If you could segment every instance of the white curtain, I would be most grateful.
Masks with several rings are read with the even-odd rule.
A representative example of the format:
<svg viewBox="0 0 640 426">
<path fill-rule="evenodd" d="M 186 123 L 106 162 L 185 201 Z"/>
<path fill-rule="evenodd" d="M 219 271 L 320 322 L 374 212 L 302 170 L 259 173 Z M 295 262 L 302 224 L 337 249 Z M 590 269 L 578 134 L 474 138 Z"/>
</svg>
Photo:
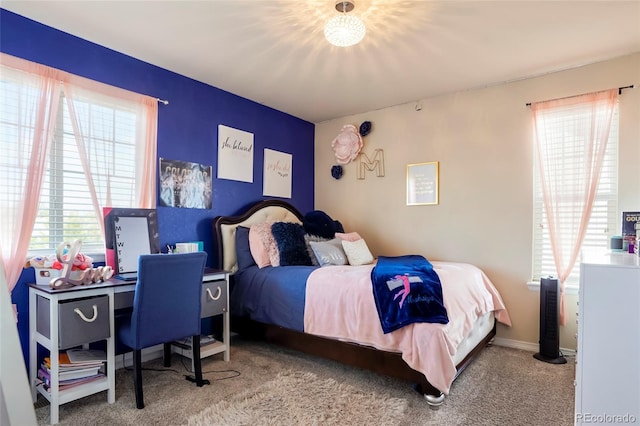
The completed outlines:
<svg viewBox="0 0 640 426">
<path fill-rule="evenodd" d="M 50 143 L 53 137 L 61 87 L 60 82 L 50 68 L 19 59 L 5 54 L 0 54 L 0 67 L 3 83 L 0 116 L 2 123 L 0 130 L 0 205 L 0 255 L 9 291 L 13 290 L 21 274 L 25 261 L 38 208 L 38 204 Z M 16 99 L 16 104 L 6 104 L 10 99 Z"/>
<path fill-rule="evenodd" d="M 610 131 L 611 121 L 618 97 L 618 88 L 610 90 L 567 98 L 536 103 L 532 103 L 537 161 L 553 255 L 561 290 L 560 311 L 560 324 L 565 325 L 564 284 L 577 260 L 591 214 Z M 569 179 L 563 179 L 568 170 L 579 175 Z M 553 143 L 560 140 L 566 143 Z"/>
<path fill-rule="evenodd" d="M 122 111 L 128 111 L 135 117 L 136 141 L 140 141 L 136 146 L 136 187 L 129 205 L 144 208 L 155 208 L 156 195 L 156 178 L 157 100 L 149 97 L 73 76 L 68 76 L 64 84 L 65 97 L 82 166 L 91 196 L 93 207 L 103 235 L 104 229 L 103 207 L 112 205 L 111 180 L 117 165 L 113 161 L 114 157 L 110 146 L 95 142 L 105 138 L 113 139 L 114 128 L 112 119 L 99 114 L 93 114 L 89 105 L 102 105 Z"/>
<path fill-rule="evenodd" d="M 18 281 L 24 265 L 37 213 L 42 183 L 50 147 L 56 124 L 61 91 L 64 90 L 69 107 L 77 143 L 82 159 L 83 167 L 92 195 L 92 201 L 96 216 L 104 231 L 102 207 L 110 204 L 110 192 L 97 193 L 95 182 L 99 179 L 105 179 L 100 153 L 84 142 L 96 136 L 94 127 L 83 125 L 81 109 L 78 105 L 85 99 L 91 99 L 94 104 L 101 95 L 108 105 L 124 105 L 137 114 L 136 129 L 136 182 L 134 206 L 142 208 L 154 208 L 156 204 L 157 100 L 153 98 L 107 85 L 5 54 L 0 52 L 0 64 L 3 84 L 0 89 L 0 182 L 0 256 L 6 275 L 7 286 L 11 292 Z"/>
</svg>

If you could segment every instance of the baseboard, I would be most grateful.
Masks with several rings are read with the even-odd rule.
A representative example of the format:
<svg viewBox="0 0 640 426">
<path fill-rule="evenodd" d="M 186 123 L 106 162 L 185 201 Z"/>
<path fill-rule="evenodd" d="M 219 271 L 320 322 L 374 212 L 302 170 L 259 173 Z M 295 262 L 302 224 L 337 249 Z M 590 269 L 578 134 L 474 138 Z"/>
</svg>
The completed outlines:
<svg viewBox="0 0 640 426">
<path fill-rule="evenodd" d="M 534 343 L 502 338 L 496 337 L 493 341 L 494 345 L 506 347 L 528 351 L 534 353 L 539 352 L 539 345 Z M 561 353 L 565 356 L 575 356 L 575 349 L 560 348 Z"/>
<path fill-rule="evenodd" d="M 539 352 L 539 345 L 534 343 L 496 337 L 492 341 L 493 345 L 506 347 L 528 351 L 534 353 Z M 142 361 L 144 362 L 163 357 L 163 345 L 159 345 L 148 348 L 142 350 Z M 116 369 L 124 368 L 125 366 L 131 367 L 133 363 L 133 352 L 128 352 L 117 356 L 115 365 Z M 562 355 L 572 357 L 570 356 L 575 356 L 575 349 L 560 348 Z"/>
<path fill-rule="evenodd" d="M 146 348 L 142 350 L 142 362 L 144 362 L 163 357 L 163 344 Z M 120 369 L 125 367 L 129 368 L 133 366 L 133 352 L 127 352 L 116 356 L 115 368 Z"/>
</svg>

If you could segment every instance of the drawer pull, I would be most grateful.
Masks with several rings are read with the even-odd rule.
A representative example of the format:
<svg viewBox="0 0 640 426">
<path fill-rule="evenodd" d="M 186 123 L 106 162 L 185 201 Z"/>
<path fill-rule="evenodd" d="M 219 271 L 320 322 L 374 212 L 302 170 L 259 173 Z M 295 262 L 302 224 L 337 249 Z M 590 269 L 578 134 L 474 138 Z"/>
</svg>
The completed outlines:
<svg viewBox="0 0 640 426">
<path fill-rule="evenodd" d="M 75 308 L 74 311 L 83 321 L 88 322 L 93 322 L 97 319 L 98 315 L 98 312 L 97 305 L 93 304 L 93 317 L 91 318 L 87 318 L 79 308 Z"/>
<path fill-rule="evenodd" d="M 213 295 L 210 288 L 207 288 L 206 291 L 209 297 L 213 300 L 218 300 L 221 296 L 222 293 L 221 288 L 222 287 L 218 286 L 216 296 Z"/>
</svg>

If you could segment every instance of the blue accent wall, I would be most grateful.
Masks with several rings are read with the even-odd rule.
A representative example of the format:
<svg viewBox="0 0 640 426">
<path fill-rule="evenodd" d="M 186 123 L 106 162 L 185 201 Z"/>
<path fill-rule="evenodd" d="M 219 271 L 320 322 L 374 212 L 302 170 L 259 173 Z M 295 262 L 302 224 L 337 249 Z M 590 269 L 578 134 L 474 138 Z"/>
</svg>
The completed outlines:
<svg viewBox="0 0 640 426">
<path fill-rule="evenodd" d="M 262 199 L 263 157 L 265 148 L 292 154 L 292 197 L 289 201 L 303 213 L 314 210 L 314 124 L 230 93 L 57 30 L 0 8 L 0 51 L 12 55 L 135 92 L 168 100 L 168 105 L 159 104 L 157 157 L 199 163 L 213 166 L 213 197 L 211 210 L 162 207 L 157 207 L 161 247 L 181 241 L 202 240 L 209 255 L 208 265 L 213 266 L 217 257 L 214 248 L 211 222 L 214 217 L 239 213 L 248 206 Z M 254 134 L 254 160 L 253 183 L 217 179 L 217 140 L 219 123 Z M 26 269 L 12 293 L 12 302 L 18 305 L 19 317 L 18 327 L 24 356 L 28 359 L 28 283 L 34 281 L 33 269 Z"/>
</svg>

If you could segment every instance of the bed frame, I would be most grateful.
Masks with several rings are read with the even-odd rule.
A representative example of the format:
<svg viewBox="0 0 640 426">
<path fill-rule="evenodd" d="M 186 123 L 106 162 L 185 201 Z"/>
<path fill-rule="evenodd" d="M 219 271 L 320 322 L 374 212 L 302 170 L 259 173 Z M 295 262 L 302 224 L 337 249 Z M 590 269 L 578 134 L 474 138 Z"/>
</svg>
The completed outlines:
<svg viewBox="0 0 640 426">
<path fill-rule="evenodd" d="M 415 390 L 423 394 L 428 404 L 434 406 L 440 405 L 444 400 L 444 394 L 430 384 L 424 375 L 408 366 L 402 358 L 400 353 L 383 351 L 370 347 L 313 335 L 276 326 L 257 322 L 244 318 L 232 316 L 231 326 L 234 331 L 244 336 L 263 340 L 306 353 L 339 362 L 348 365 L 369 370 L 379 374 L 396 378 L 412 383 Z M 263 200 L 252 206 L 243 214 L 236 216 L 218 216 L 213 221 L 213 231 L 216 238 L 218 258 L 218 267 L 230 271 L 232 275 L 237 269 L 235 249 L 235 228 L 240 225 L 247 226 L 267 220 L 282 221 L 302 221 L 303 215 L 292 205 L 281 200 Z M 496 325 L 495 320 L 490 331 L 467 355 L 457 366 L 456 378 L 490 342 L 496 334 Z M 233 274 L 231 280 L 233 284 Z"/>
</svg>

